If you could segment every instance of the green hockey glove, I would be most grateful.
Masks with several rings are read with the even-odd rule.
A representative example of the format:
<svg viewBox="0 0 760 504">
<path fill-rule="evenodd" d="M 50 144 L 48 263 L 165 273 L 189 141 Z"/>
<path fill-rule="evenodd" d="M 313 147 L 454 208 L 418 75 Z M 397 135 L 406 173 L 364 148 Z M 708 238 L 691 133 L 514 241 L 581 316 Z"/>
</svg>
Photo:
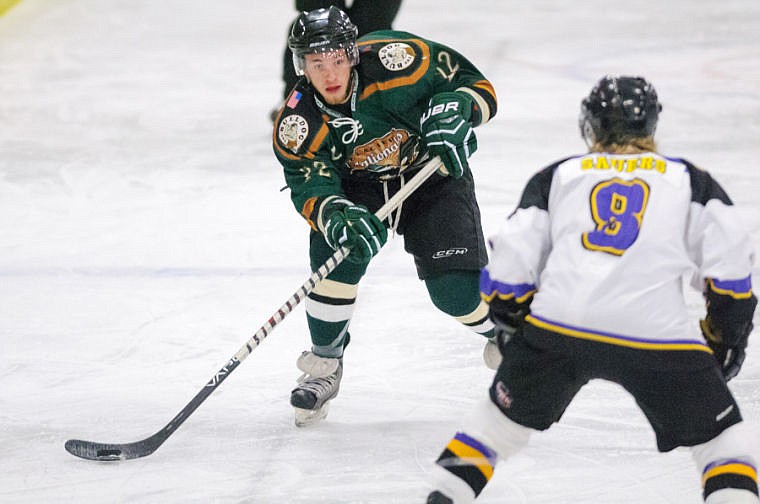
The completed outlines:
<svg viewBox="0 0 760 504">
<path fill-rule="evenodd" d="M 342 200 L 341 203 L 333 203 L 335 209 L 329 213 L 324 226 L 324 232 L 325 240 L 331 248 L 337 250 L 344 246 L 352 251 L 345 259 L 351 262 L 358 263 L 368 263 L 373 256 L 377 254 L 387 240 L 387 230 L 383 223 L 373 214 L 368 211 L 366 207 L 348 202 L 350 204 L 343 204 L 348 200 Z"/>
<path fill-rule="evenodd" d="M 430 100 L 428 110 L 421 116 L 420 123 L 423 140 L 431 155 L 438 155 L 443 162 L 446 174 L 458 179 L 470 168 L 467 159 L 477 150 L 477 140 L 470 122 L 474 98 L 463 92 L 444 92 L 434 95 Z"/>
</svg>

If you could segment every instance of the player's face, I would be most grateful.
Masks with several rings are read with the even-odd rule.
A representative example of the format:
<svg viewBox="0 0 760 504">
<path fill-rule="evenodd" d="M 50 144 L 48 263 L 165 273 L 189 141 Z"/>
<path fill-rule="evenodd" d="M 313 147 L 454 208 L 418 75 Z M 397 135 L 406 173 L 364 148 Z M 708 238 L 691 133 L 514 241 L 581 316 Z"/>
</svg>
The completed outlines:
<svg viewBox="0 0 760 504">
<path fill-rule="evenodd" d="M 304 72 L 314 87 L 328 104 L 335 105 L 345 102 L 348 98 L 350 77 L 352 68 L 345 51 L 341 49 L 324 53 L 306 54 L 304 58 Z"/>
</svg>

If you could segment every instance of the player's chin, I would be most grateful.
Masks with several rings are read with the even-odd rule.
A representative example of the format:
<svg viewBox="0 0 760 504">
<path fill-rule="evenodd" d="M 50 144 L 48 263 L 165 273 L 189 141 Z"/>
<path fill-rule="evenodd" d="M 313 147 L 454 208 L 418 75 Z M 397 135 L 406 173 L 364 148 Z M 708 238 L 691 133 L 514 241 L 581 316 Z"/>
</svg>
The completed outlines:
<svg viewBox="0 0 760 504">
<path fill-rule="evenodd" d="M 342 87 L 338 87 L 334 90 L 331 88 L 327 89 L 323 97 L 329 105 L 337 105 L 343 102 L 345 98 L 345 93 Z"/>
</svg>

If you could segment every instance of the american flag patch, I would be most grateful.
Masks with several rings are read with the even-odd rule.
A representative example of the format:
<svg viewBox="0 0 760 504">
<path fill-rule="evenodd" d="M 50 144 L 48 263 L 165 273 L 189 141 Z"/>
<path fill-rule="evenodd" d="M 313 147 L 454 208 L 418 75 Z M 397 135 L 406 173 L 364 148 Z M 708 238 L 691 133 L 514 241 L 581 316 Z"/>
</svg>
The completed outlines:
<svg viewBox="0 0 760 504">
<path fill-rule="evenodd" d="M 287 107 L 292 109 L 296 107 L 296 106 L 299 102 L 302 96 L 302 93 L 296 91 L 292 93 L 287 102 Z"/>
</svg>

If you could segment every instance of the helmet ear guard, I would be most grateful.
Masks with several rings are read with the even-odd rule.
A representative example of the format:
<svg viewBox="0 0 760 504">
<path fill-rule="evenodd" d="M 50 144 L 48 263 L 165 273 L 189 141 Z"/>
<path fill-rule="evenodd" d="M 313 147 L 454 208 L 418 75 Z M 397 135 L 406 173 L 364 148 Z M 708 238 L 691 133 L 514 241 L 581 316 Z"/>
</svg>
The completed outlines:
<svg viewBox="0 0 760 504">
<path fill-rule="evenodd" d="M 654 87 L 642 77 L 618 76 L 607 76 L 602 78 L 582 101 L 579 119 L 580 134 L 590 148 L 593 144 L 623 144 L 633 139 L 653 136 L 656 128 L 659 113 L 662 109 Z"/>
<path fill-rule="evenodd" d="M 302 12 L 293 23 L 288 40 L 288 46 L 292 51 L 294 68 L 297 75 L 304 75 L 305 62 L 303 57 L 307 54 L 327 53 L 343 49 L 352 67 L 359 63 L 359 50 L 356 42 L 358 37 L 358 29 L 351 21 L 345 12 L 334 6 L 328 8 L 322 8 L 307 12 Z"/>
</svg>

